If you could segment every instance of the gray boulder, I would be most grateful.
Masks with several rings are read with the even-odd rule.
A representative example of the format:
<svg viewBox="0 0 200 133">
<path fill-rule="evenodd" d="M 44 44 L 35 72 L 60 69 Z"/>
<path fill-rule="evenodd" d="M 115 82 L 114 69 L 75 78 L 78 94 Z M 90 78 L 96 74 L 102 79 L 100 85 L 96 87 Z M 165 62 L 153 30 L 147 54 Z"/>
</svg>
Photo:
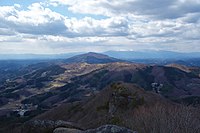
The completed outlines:
<svg viewBox="0 0 200 133">
<path fill-rule="evenodd" d="M 81 132 L 84 133 L 138 133 L 136 132 L 131 130 L 124 127 L 120 127 L 115 125 L 104 125 L 95 129 L 91 129 Z"/>
<path fill-rule="evenodd" d="M 52 132 L 55 133 L 81 133 L 81 131 L 77 129 L 65 128 L 59 127 L 61 128 L 57 128 Z"/>
<path fill-rule="evenodd" d="M 95 129 L 91 129 L 84 131 L 79 130 L 75 129 L 65 128 L 56 128 L 53 133 L 138 133 L 135 131 L 133 131 L 124 127 L 120 127 L 115 125 L 104 125 Z"/>
</svg>

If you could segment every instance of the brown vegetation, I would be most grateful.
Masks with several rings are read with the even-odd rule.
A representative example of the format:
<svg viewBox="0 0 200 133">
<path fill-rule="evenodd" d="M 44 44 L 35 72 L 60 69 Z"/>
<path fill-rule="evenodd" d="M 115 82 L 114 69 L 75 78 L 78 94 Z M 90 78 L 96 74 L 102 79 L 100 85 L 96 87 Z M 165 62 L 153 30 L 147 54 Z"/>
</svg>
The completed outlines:
<svg viewBox="0 0 200 133">
<path fill-rule="evenodd" d="M 140 107 L 138 110 L 134 111 L 130 119 L 126 119 L 128 120 L 123 124 L 130 128 L 136 130 L 140 133 L 199 133 L 200 131 L 200 112 L 197 108 L 189 107 L 181 105 L 177 105 L 163 104 L 158 103 L 153 106 L 149 107 Z"/>
<path fill-rule="evenodd" d="M 159 95 L 149 92 L 144 91 L 143 89 L 136 86 L 132 84 L 118 83 L 105 89 L 99 94 L 94 98 L 88 102 L 74 104 L 62 106 L 45 113 L 35 119 L 51 119 L 55 120 L 62 119 L 66 121 L 71 121 L 76 123 L 80 125 L 84 129 L 95 128 L 102 125 L 107 124 L 115 124 L 121 126 L 127 127 L 131 129 L 140 133 L 196 133 L 200 132 L 200 111 L 196 108 L 176 104 L 164 98 Z M 132 98 L 137 101 L 137 99 L 141 100 L 143 104 L 137 104 L 137 107 L 134 103 L 134 109 L 131 105 L 131 99 L 129 102 L 125 101 L 126 97 Z M 110 113 L 111 108 L 110 104 L 114 106 L 114 113 Z M 120 105 L 128 105 L 122 107 Z M 140 101 L 136 103 L 141 103 Z"/>
</svg>

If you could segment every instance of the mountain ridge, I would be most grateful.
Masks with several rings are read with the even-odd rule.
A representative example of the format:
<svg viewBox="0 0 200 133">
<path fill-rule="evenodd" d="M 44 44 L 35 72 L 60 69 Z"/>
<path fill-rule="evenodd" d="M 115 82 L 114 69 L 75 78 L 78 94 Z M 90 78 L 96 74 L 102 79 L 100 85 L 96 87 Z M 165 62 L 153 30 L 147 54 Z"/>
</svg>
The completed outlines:
<svg viewBox="0 0 200 133">
<path fill-rule="evenodd" d="M 65 62 L 70 63 L 83 63 L 83 62 L 91 64 L 95 64 L 99 63 L 100 64 L 116 62 L 126 62 L 122 60 L 116 58 L 110 57 L 107 55 L 99 53 L 90 52 L 88 53 L 87 53 L 79 55 L 74 56 L 65 60 Z"/>
<path fill-rule="evenodd" d="M 104 91 L 106 87 L 113 83 L 120 82 L 124 82 L 124 85 L 129 84 L 136 84 L 142 91 L 141 95 L 146 94 L 144 100 L 149 102 L 156 101 L 152 99 L 146 100 L 152 94 L 168 101 L 173 104 L 181 103 L 183 105 L 199 107 L 200 99 L 200 92 L 199 88 L 200 84 L 200 71 L 199 67 L 191 67 L 173 64 L 169 64 L 165 66 L 159 65 L 151 65 L 134 63 L 116 59 L 103 54 L 100 54 L 91 52 L 89 53 L 83 54 L 72 57 L 69 61 L 65 60 L 58 60 L 51 62 L 47 62 L 32 64 L 18 69 L 18 67 L 14 69 L 11 73 L 15 75 L 4 75 L 8 73 L 7 66 L 4 64 L 0 69 L 1 75 L 4 76 L 0 88 L 0 100 L 1 118 L 7 117 L 6 115 L 10 113 L 11 118 L 15 118 L 17 123 L 26 118 L 30 119 L 35 116 L 39 115 L 45 111 L 53 109 L 58 106 L 66 103 L 68 105 L 74 105 L 73 103 L 83 102 L 84 104 L 79 107 L 73 106 L 71 111 L 78 110 L 82 110 L 82 109 L 86 103 L 84 101 L 89 101 L 92 103 L 86 108 L 84 114 L 92 106 L 98 103 L 90 101 L 97 95 L 102 95 L 97 99 L 106 98 Z M 137 94 L 133 93 L 129 94 L 120 89 L 119 88 L 120 95 L 115 98 L 119 100 L 122 96 L 123 102 L 129 101 Z M 26 108 L 26 106 L 30 106 L 28 111 L 24 115 L 26 117 L 18 117 L 17 110 Z M 1 127 L 10 128 L 3 120 L 0 124 L 0 131 L 5 131 Z M 90 123 L 97 114 L 88 113 L 88 117 L 93 117 L 89 121 Z M 112 122 L 119 122 L 119 119 L 110 117 L 108 120 Z M 95 109 L 100 110 L 107 108 L 107 103 Z M 136 97 L 136 101 L 140 101 L 139 103 L 143 101 L 140 97 Z M 5 121 L 8 122 L 12 122 L 8 117 Z M 77 119 L 82 119 L 74 114 Z M 115 95 L 115 93 L 109 93 L 108 94 Z M 108 100 L 111 96 L 106 96 Z M 116 100 L 111 97 L 113 102 Z"/>
<path fill-rule="evenodd" d="M 163 50 L 157 51 L 152 50 L 149 50 L 145 51 L 114 51 L 96 52 L 99 53 L 104 54 L 115 58 L 124 59 L 147 59 L 152 58 L 157 59 L 155 58 L 164 59 L 174 59 L 179 58 L 177 59 L 186 58 L 200 58 L 200 52 L 183 52 L 165 51 L 161 51 Z M 52 54 L 0 54 L 0 60 L 4 60 L 23 59 L 64 59 L 72 57 L 78 55 L 82 54 L 86 54 L 88 52 L 70 52 L 70 53 Z M 92 53 L 94 53 L 93 51 Z"/>
<path fill-rule="evenodd" d="M 108 51 L 104 52 L 104 54 L 109 55 L 109 56 L 121 59 L 181 59 L 186 58 L 184 59 L 195 58 L 200 58 L 200 52 L 192 52 L 188 53 L 184 52 L 183 53 L 179 52 L 169 51 L 152 51 L 146 50 L 148 51 Z"/>
</svg>

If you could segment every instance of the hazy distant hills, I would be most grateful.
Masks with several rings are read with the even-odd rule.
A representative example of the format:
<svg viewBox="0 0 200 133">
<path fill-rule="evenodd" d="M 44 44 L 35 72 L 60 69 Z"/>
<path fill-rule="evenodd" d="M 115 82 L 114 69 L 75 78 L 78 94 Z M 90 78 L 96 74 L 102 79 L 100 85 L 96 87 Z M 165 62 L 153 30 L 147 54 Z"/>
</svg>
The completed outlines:
<svg viewBox="0 0 200 133">
<path fill-rule="evenodd" d="M 200 66 L 200 52 L 192 53 L 183 53 L 168 51 L 145 51 L 141 52 L 133 51 L 108 51 L 104 53 L 109 56 L 121 59 L 126 60 L 137 63 L 148 64 L 165 65 L 174 63 L 177 64 L 189 66 Z"/>
<path fill-rule="evenodd" d="M 65 54 L 0 54 L 0 60 L 37 60 L 35 59 L 39 60 L 43 60 L 46 59 L 44 60 L 55 59 L 64 59 L 72 57 L 76 55 L 80 54 L 82 53 L 67 53 Z"/>
<path fill-rule="evenodd" d="M 103 54 L 105 54 L 110 56 L 113 57 L 121 59 L 183 59 L 196 58 L 200 58 L 200 52 L 188 53 L 184 53 L 168 51 L 150 51 L 146 50 L 148 51 L 108 51 Z"/>
<path fill-rule="evenodd" d="M 66 62 L 71 63 L 83 62 L 92 63 L 104 63 L 120 61 L 124 60 L 132 62 L 146 64 L 150 64 L 165 65 L 174 63 L 189 66 L 200 66 L 200 52 L 186 53 L 175 52 L 169 51 L 150 51 L 146 50 L 148 51 L 109 51 L 101 53 L 97 53 L 92 52 L 88 53 L 76 53 L 56 54 L 0 54 L 0 60 L 12 60 L 10 61 L 19 60 L 25 60 L 21 63 L 27 64 L 28 60 L 34 60 L 36 62 L 40 62 L 47 61 L 51 60 L 56 62 L 59 60 L 63 60 L 66 64 Z M 29 61 L 29 64 L 34 64 L 30 62 L 31 61 Z M 109 56 L 109 59 L 105 56 Z M 92 55 L 96 54 L 96 56 Z"/>
<path fill-rule="evenodd" d="M 111 51 L 103 52 L 102 54 L 108 55 L 108 56 L 120 59 L 185 59 L 196 58 L 200 58 L 200 52 L 182 53 L 178 52 L 166 51 L 152 51 L 146 50 L 148 51 Z M 0 54 L 0 60 L 17 59 L 64 59 L 72 57 L 76 55 L 79 55 L 85 53 L 83 52 L 78 52 L 80 53 L 75 53 L 57 54 Z"/>
</svg>

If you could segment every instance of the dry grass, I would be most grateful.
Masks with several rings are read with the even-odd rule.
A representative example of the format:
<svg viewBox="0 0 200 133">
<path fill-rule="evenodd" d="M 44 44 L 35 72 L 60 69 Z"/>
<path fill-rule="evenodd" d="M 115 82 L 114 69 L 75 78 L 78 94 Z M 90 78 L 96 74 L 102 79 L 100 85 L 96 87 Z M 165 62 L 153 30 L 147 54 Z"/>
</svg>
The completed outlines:
<svg viewBox="0 0 200 133">
<path fill-rule="evenodd" d="M 200 111 L 197 109 L 180 105 L 159 104 L 155 104 L 154 106 L 150 107 L 142 107 L 135 111 L 132 116 L 133 117 L 132 119 L 128 119 L 124 124 L 130 128 L 136 130 L 140 133 L 199 133 L 200 131 Z"/>
</svg>

